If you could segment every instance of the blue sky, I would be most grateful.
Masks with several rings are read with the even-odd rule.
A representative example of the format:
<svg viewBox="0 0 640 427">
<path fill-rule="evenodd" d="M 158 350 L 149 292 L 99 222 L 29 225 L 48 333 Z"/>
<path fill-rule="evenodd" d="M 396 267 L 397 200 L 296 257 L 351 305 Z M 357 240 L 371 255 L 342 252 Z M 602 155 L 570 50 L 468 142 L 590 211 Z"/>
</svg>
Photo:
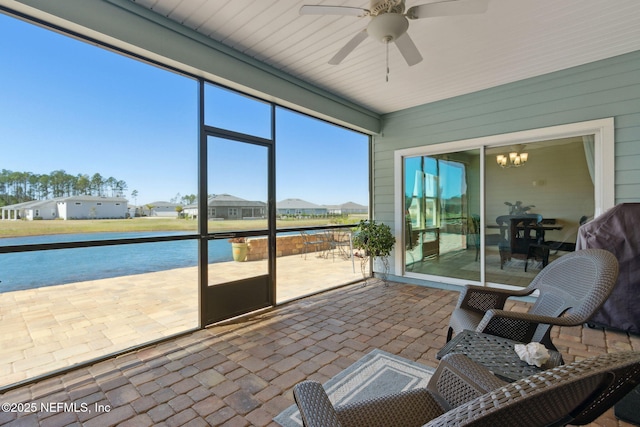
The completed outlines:
<svg viewBox="0 0 640 427">
<path fill-rule="evenodd" d="M 175 74 L 0 14 L 0 169 L 43 174 L 62 169 L 71 175 L 100 173 L 104 178 L 113 177 L 129 184 L 125 195 L 132 203 L 131 191 L 138 190 L 137 204 L 171 200 L 175 195 L 197 194 L 197 81 Z M 277 109 L 277 200 L 296 197 L 318 204 L 337 204 L 351 201 L 368 205 L 367 162 L 367 137 L 284 109 Z M 216 169 L 210 175 L 210 193 L 224 192 L 252 200 L 263 200 L 266 186 L 264 175 L 266 157 L 265 150 L 242 147 L 242 153 L 229 152 L 227 157 L 210 162 Z M 207 94 L 206 116 L 210 124 L 261 136 L 269 136 L 268 105 L 248 101 L 246 97 L 213 87 Z"/>
</svg>

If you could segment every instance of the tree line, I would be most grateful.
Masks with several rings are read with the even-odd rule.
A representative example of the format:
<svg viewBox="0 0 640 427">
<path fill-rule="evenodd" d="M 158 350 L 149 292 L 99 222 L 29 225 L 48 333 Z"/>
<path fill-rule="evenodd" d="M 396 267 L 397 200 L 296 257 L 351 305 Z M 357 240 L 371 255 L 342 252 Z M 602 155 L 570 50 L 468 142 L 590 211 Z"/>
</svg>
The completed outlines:
<svg viewBox="0 0 640 427">
<path fill-rule="evenodd" d="M 127 182 L 111 177 L 106 178 L 97 172 L 90 176 L 86 174 L 71 175 L 62 170 L 56 170 L 46 174 L 36 174 L 29 172 L 18 172 L 2 169 L 0 173 L 0 207 L 35 200 L 44 200 L 52 198 L 85 195 L 104 197 L 122 197 L 127 189 Z"/>
</svg>

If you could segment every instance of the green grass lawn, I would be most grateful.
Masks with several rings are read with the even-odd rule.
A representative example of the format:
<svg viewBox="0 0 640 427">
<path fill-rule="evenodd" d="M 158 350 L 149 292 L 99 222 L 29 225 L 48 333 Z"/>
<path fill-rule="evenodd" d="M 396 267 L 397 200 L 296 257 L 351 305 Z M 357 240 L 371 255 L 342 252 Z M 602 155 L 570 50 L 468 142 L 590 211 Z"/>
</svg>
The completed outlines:
<svg viewBox="0 0 640 427">
<path fill-rule="evenodd" d="M 187 219 L 165 218 L 148 218 L 102 220 L 72 220 L 0 221 L 0 237 L 10 237 L 80 233 L 121 232 L 152 231 L 190 231 L 195 232 L 197 228 L 197 221 Z M 277 220 L 277 228 L 312 226 L 321 226 L 335 223 L 346 224 L 352 223 L 357 224 L 360 219 L 366 219 L 366 215 L 354 215 L 347 218 L 339 218 L 339 220 L 323 218 L 297 219 Z M 266 220 L 227 220 L 225 221 L 209 221 L 209 230 L 213 232 L 226 230 L 231 231 L 265 229 L 267 225 Z"/>
</svg>

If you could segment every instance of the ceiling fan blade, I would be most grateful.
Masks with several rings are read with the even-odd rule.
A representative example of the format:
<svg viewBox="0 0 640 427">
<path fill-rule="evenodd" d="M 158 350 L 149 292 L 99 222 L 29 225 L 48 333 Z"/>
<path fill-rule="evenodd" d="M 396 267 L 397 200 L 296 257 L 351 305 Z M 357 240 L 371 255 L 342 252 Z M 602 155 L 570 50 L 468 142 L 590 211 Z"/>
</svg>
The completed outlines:
<svg viewBox="0 0 640 427">
<path fill-rule="evenodd" d="M 365 9 L 355 7 L 335 6 L 311 5 L 304 5 L 300 8 L 299 13 L 301 15 L 341 15 L 361 17 L 368 16 L 370 12 Z"/>
<path fill-rule="evenodd" d="M 489 0 L 451 0 L 445 1 L 420 5 L 412 7 L 406 12 L 406 17 L 410 19 L 421 19 L 423 18 L 462 15 L 471 14 L 480 14 L 486 12 Z"/>
<path fill-rule="evenodd" d="M 341 63 L 360 43 L 366 39 L 368 35 L 366 29 L 365 29 L 358 33 L 330 59 L 328 63 L 332 65 L 337 65 Z"/>
<path fill-rule="evenodd" d="M 415 44 L 411 38 L 408 34 L 409 33 L 405 33 L 394 41 L 395 43 L 408 65 L 412 66 L 422 61 L 423 59 L 420 53 Z"/>
</svg>

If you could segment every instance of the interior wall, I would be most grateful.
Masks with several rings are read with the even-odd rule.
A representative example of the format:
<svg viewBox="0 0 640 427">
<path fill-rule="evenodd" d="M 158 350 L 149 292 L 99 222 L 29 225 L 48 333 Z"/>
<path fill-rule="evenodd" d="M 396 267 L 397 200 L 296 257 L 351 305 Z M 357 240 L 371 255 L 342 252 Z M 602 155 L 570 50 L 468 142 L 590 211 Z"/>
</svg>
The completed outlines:
<svg viewBox="0 0 640 427">
<path fill-rule="evenodd" d="M 394 154 L 395 150 L 469 139 L 612 117 L 615 123 L 615 202 L 640 202 L 640 106 L 640 51 L 489 89 L 470 94 L 384 115 L 382 134 L 374 138 L 373 150 L 374 162 L 374 201 L 373 210 L 375 218 L 395 228 L 394 217 Z"/>
<path fill-rule="evenodd" d="M 497 165 L 493 154 L 488 154 L 486 170 L 486 210 L 487 224 L 491 224 L 497 216 L 509 214 L 509 207 L 505 202 L 514 203 L 520 200 L 524 206 L 531 205 L 535 206 L 528 212 L 539 214 L 548 219 L 554 219 L 567 230 L 571 230 L 571 235 L 564 231 L 547 231 L 547 240 L 563 240 L 575 242 L 576 233 L 572 230 L 576 229 L 582 216 L 592 217 L 594 213 L 594 187 L 589 173 L 582 141 L 571 143 L 537 149 L 531 149 L 534 144 L 528 145 L 529 160 L 523 167 L 503 169 Z"/>
</svg>

